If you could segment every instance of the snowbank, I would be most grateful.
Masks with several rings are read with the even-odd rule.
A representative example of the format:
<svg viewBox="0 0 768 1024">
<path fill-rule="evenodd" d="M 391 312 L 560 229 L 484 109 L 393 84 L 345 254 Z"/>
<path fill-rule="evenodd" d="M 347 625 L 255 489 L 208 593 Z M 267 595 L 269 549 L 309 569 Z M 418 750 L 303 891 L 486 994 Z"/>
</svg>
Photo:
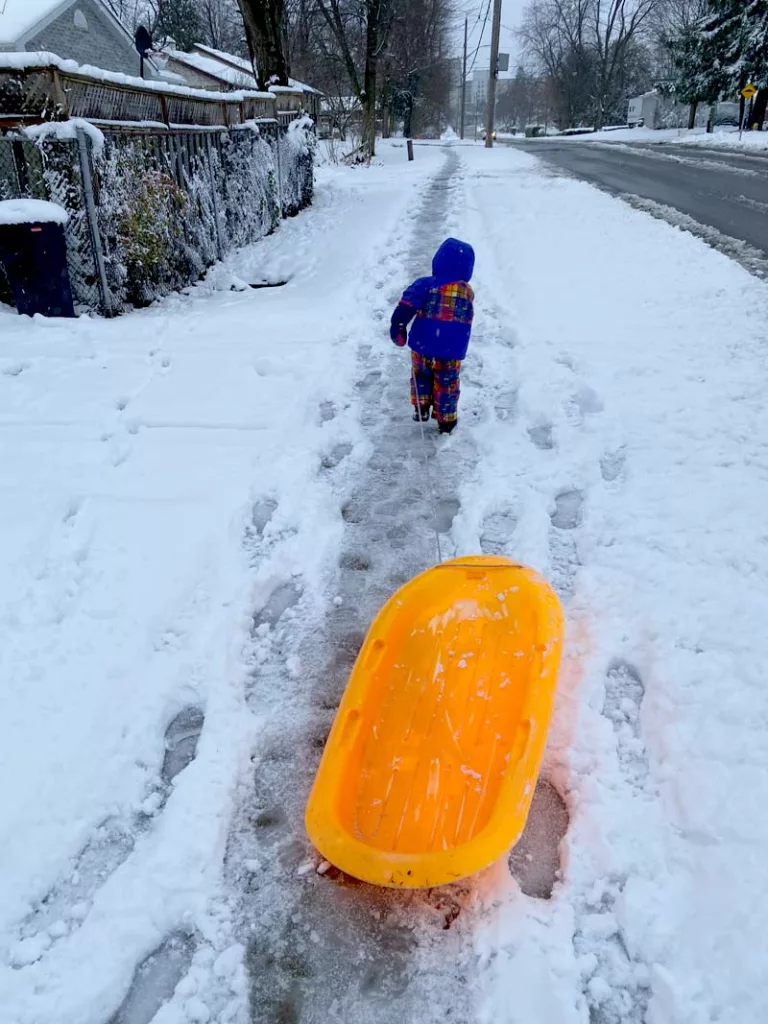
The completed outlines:
<svg viewBox="0 0 768 1024">
<path fill-rule="evenodd" d="M 738 129 L 728 128 L 718 128 L 712 133 L 707 133 L 705 128 L 681 129 L 620 128 L 575 135 L 557 135 L 558 141 L 566 141 L 572 144 L 617 142 L 670 143 L 715 148 L 757 150 L 768 149 L 768 132 L 743 132 L 740 141 Z M 546 138 L 524 140 L 521 134 L 515 138 L 519 141 L 538 141 L 547 142 Z"/>
<path fill-rule="evenodd" d="M 704 134 L 685 133 L 678 141 L 684 144 L 718 148 L 748 150 L 768 150 L 768 131 L 758 132 L 753 131 L 743 132 L 740 139 L 738 129 L 720 129 L 708 135 Z"/>
<path fill-rule="evenodd" d="M 68 222 L 68 212 L 60 206 L 46 201 L 30 199 L 20 199 L 16 200 L 0 200 L 0 225 L 9 225 L 35 223 L 56 223 L 64 225 Z"/>
</svg>

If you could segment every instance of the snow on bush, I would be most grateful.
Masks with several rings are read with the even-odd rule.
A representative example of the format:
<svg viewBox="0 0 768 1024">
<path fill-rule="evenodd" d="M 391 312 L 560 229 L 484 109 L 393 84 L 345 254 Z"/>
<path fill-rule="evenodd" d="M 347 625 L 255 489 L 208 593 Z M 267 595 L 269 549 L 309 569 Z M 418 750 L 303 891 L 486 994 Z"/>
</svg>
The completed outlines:
<svg viewBox="0 0 768 1024">
<path fill-rule="evenodd" d="M 278 226 L 280 218 L 278 196 L 276 160 L 272 147 L 256 125 L 249 125 L 247 129 L 233 130 L 223 137 L 221 148 L 216 154 L 221 181 L 222 208 L 232 249 L 251 243 L 270 233 Z"/>
<path fill-rule="evenodd" d="M 282 176 L 283 207 L 287 216 L 293 216 L 312 202 L 314 181 L 314 160 L 317 142 L 313 122 L 307 115 L 290 122 L 286 131 L 280 136 L 280 152 Z"/>
</svg>

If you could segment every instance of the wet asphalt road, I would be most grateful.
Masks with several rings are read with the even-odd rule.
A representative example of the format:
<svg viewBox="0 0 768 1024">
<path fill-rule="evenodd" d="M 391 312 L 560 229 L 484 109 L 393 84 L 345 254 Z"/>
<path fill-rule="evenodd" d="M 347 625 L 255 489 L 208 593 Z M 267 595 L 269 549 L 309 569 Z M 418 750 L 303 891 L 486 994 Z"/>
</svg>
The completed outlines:
<svg viewBox="0 0 768 1024">
<path fill-rule="evenodd" d="M 768 152 L 764 155 L 734 153 L 700 147 L 669 144 L 614 143 L 541 140 L 511 143 L 572 175 L 597 185 L 615 194 L 636 196 L 670 207 L 731 238 L 747 243 L 768 258 Z"/>
</svg>

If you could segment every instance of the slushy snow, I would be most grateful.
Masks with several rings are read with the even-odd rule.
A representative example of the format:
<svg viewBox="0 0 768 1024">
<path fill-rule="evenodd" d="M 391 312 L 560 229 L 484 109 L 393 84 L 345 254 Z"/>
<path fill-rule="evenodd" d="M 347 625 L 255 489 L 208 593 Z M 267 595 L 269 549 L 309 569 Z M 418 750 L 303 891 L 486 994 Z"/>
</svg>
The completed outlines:
<svg viewBox="0 0 768 1024">
<path fill-rule="evenodd" d="M 398 1018 L 416 1024 L 445 1020 L 461 989 L 460 1020 L 504 1024 L 757 1024 L 768 1017 L 762 932 L 768 904 L 760 874 L 768 829 L 760 810 L 768 789 L 768 697 L 761 674 L 768 600 L 766 350 L 768 288 L 702 241 L 510 149 L 417 145 L 415 163 L 393 142 L 371 169 L 321 169 L 315 206 L 213 270 L 198 287 L 121 319 L 28 320 L 0 306 L 0 801 L 0 1019 L 16 1024 L 128 1024 L 262 1021 L 247 942 L 283 940 L 239 919 L 253 892 L 276 911 L 291 894 L 274 889 L 265 864 L 295 862 L 292 885 L 323 894 L 323 928 L 297 913 L 293 928 L 310 954 L 360 923 L 360 971 L 375 979 L 394 961 L 407 964 L 374 1012 L 361 1004 L 358 1023 L 389 1020 L 387 1003 L 417 991 Z M 357 598 L 340 587 L 339 573 L 385 588 L 402 543 L 398 522 L 424 521 L 424 554 L 410 563 L 414 573 L 434 558 L 417 423 L 410 424 L 405 356 L 388 341 L 386 309 L 411 278 L 427 271 L 433 234 L 466 237 L 476 247 L 477 322 L 465 369 L 458 432 L 431 445 L 443 516 L 443 555 L 498 552 L 532 564 L 555 584 L 567 609 L 567 648 L 544 771 L 551 795 L 535 806 L 527 856 L 546 864 L 552 878 L 521 882 L 502 861 L 460 889 L 378 905 L 363 887 L 343 887 L 273 802 L 243 815 L 263 766 L 281 764 L 273 737 L 298 737 L 312 726 L 304 685 L 323 676 L 308 657 L 327 620 L 354 610 Z M 272 969 L 327 995 L 344 972 L 315 981 L 274 946 Z M 350 551 L 351 530 L 384 515 L 389 530 L 367 550 Z M 363 957 L 373 920 L 393 937 L 373 967 Z M 307 989 L 299 1020 L 314 1024 L 312 990 Z M 375 489 L 400 477 L 409 499 Z M 312 779 L 296 776 L 284 782 L 303 794 Z M 239 843 L 250 851 L 236 872 Z"/>
</svg>

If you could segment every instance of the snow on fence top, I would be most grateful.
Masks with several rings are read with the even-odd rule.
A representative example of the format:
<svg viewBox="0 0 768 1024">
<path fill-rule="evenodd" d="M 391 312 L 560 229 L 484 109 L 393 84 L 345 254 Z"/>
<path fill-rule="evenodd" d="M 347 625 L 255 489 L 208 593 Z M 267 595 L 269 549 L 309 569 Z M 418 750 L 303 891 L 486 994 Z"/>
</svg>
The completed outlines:
<svg viewBox="0 0 768 1024">
<path fill-rule="evenodd" d="M 57 223 L 65 226 L 68 220 L 68 213 L 63 207 L 47 201 L 32 199 L 0 200 L 0 226 L 36 223 Z"/>
<path fill-rule="evenodd" d="M 218 92 L 158 81 L 149 81 L 64 60 L 51 53 L 0 53 L 0 125 L 82 118 L 95 121 L 141 123 L 154 122 L 171 127 L 212 126 L 230 126 L 261 118 L 289 119 L 299 115 L 302 105 L 300 91 L 293 89 L 265 92 L 250 90 Z"/>
<path fill-rule="evenodd" d="M 220 102 L 225 101 L 241 102 L 246 99 L 259 99 L 275 102 L 275 95 L 271 92 L 261 92 L 254 90 L 240 90 L 232 92 L 217 92 L 160 81 L 144 79 L 106 70 L 88 65 L 79 65 L 75 61 L 61 58 L 52 53 L 42 51 L 37 53 L 19 52 L 0 52 L 0 74 L 12 70 L 27 71 L 55 69 L 68 75 L 153 93 L 206 99 Z"/>
</svg>

